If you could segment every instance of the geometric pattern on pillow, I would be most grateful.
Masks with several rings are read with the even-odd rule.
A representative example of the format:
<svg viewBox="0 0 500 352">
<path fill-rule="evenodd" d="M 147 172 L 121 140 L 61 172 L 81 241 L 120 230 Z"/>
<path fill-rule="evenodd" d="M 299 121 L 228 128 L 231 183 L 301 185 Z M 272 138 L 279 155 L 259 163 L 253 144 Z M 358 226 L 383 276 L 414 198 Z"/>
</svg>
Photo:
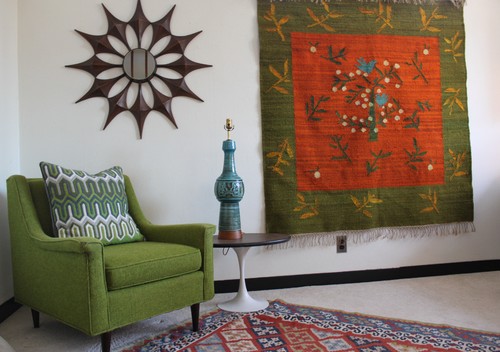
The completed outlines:
<svg viewBox="0 0 500 352">
<path fill-rule="evenodd" d="M 83 171 L 68 169 L 51 163 L 41 162 L 40 167 L 49 200 L 54 231 L 58 237 L 92 237 L 98 239 L 105 245 L 129 242 L 142 241 L 143 237 L 140 233 L 134 221 L 128 212 L 128 205 L 122 168 L 116 166 L 93 175 Z"/>
</svg>

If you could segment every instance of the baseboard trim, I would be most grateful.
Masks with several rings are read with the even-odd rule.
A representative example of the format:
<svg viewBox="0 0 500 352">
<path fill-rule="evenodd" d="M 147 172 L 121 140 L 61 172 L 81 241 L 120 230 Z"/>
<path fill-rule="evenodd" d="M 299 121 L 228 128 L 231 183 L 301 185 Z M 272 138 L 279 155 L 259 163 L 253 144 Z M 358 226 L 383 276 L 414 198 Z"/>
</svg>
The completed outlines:
<svg viewBox="0 0 500 352">
<path fill-rule="evenodd" d="M 246 286 L 249 291 L 290 288 L 308 286 L 339 284 L 369 282 L 413 278 L 482 272 L 495 271 L 500 270 L 500 260 L 486 260 L 482 261 L 463 262 L 440 264 L 426 265 L 383 269 L 341 272 L 298 275 L 272 277 L 252 278 L 246 278 Z M 220 293 L 237 292 L 239 285 L 239 280 L 219 280 L 215 282 L 215 292 Z"/>
<path fill-rule="evenodd" d="M 17 303 L 13 297 L 8 300 L 2 304 L 0 306 L 0 323 L 1 323 L 5 320 L 22 306 L 21 304 Z"/>
</svg>

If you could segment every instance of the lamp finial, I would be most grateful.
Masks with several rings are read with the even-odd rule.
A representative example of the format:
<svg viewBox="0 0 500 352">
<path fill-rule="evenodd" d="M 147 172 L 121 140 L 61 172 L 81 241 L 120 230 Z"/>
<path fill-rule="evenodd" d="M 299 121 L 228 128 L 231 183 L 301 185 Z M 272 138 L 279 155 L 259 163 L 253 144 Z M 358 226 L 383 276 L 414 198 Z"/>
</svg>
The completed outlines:
<svg viewBox="0 0 500 352">
<path fill-rule="evenodd" d="M 227 132 L 227 138 L 229 141 L 230 137 L 230 131 L 234 130 L 234 124 L 233 126 L 232 121 L 229 117 L 227 120 L 226 118 L 226 123 L 224 127 L 224 128 Z"/>
</svg>

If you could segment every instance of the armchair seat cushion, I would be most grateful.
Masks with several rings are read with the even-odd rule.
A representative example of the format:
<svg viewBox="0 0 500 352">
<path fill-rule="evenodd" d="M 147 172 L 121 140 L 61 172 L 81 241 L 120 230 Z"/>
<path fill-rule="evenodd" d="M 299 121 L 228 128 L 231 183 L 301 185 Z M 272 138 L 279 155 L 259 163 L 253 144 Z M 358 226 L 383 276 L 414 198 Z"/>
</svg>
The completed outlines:
<svg viewBox="0 0 500 352">
<path fill-rule="evenodd" d="M 179 244 L 145 241 L 147 242 L 139 242 L 127 243 L 104 247 L 104 258 L 107 287 L 109 291 L 116 290 L 174 277 L 201 270 L 202 260 L 200 249 Z"/>
</svg>

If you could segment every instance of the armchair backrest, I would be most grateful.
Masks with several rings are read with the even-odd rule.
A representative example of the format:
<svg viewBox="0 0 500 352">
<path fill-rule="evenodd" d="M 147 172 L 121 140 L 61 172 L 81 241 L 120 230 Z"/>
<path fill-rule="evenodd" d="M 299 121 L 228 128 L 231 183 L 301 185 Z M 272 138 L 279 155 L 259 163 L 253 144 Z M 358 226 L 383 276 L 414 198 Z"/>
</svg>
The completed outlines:
<svg viewBox="0 0 500 352">
<path fill-rule="evenodd" d="M 44 183 L 41 178 L 32 178 L 27 180 L 31 196 L 31 201 L 35 207 L 38 218 L 41 226 L 44 232 L 49 236 L 53 236 L 53 229 L 50 211 L 50 207 L 46 192 Z"/>
</svg>

